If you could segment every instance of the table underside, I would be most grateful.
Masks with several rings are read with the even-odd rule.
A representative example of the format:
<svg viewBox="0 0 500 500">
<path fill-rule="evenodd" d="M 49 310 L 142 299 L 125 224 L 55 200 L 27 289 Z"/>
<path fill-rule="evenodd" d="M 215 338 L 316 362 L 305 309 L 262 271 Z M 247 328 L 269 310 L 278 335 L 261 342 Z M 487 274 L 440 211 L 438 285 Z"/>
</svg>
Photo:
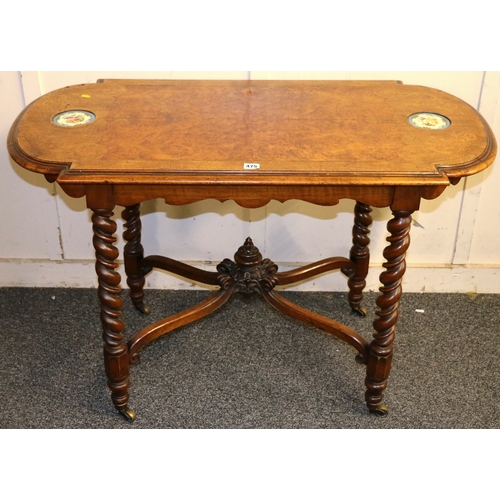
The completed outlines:
<svg viewBox="0 0 500 500">
<path fill-rule="evenodd" d="M 131 301 L 142 314 L 150 312 L 144 301 L 145 276 L 155 269 L 162 269 L 196 282 L 218 287 L 211 297 L 195 306 L 152 324 L 126 339 L 121 309 L 123 304 L 121 296 L 120 275 L 117 271 L 118 250 L 115 245 L 116 222 L 112 219 L 113 213 L 110 209 L 93 209 L 94 246 L 96 251 L 96 269 L 99 281 L 98 294 L 100 299 L 103 330 L 105 366 L 114 405 L 121 414 L 130 421 L 135 420 L 135 412 L 128 406 L 129 367 L 139 362 L 139 351 L 150 342 L 182 326 L 202 318 L 226 304 L 234 293 L 260 294 L 268 304 L 292 318 L 325 331 L 345 342 L 357 351 L 356 361 L 366 365 L 366 404 L 370 412 L 379 415 L 387 415 L 388 408 L 381 402 L 390 372 L 396 321 L 402 289 L 401 284 L 405 268 L 405 257 L 409 242 L 411 211 L 393 210 L 393 218 L 388 222 L 389 243 L 384 253 L 386 261 L 380 278 L 382 285 L 377 303 L 377 318 L 373 324 L 375 331 L 371 342 L 352 329 L 334 320 L 300 307 L 285 299 L 275 290 L 276 286 L 293 284 L 329 271 L 340 270 L 347 276 L 349 289 L 348 300 L 353 311 L 364 316 L 367 311 L 361 306 L 369 264 L 369 228 L 372 222 L 370 206 L 357 201 L 354 213 L 353 242 L 349 257 L 331 257 L 288 272 L 279 272 L 278 267 L 269 259 L 264 259 L 249 237 L 235 254 L 234 260 L 224 259 L 213 272 L 201 270 L 170 258 L 156 255 L 144 257 L 144 249 L 141 243 L 140 203 L 123 209 L 125 247 L 124 252 L 125 266 Z"/>
</svg>

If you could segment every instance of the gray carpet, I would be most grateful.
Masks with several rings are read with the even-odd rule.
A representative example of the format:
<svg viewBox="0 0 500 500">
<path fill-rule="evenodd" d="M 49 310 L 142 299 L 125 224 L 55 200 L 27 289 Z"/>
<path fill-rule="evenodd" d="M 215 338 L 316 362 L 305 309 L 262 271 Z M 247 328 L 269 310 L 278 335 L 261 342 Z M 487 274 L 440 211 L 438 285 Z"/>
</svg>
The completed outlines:
<svg viewBox="0 0 500 500">
<path fill-rule="evenodd" d="M 364 368 L 354 361 L 356 351 L 338 340 L 276 312 L 256 296 L 249 299 L 238 297 L 212 315 L 158 339 L 141 351 L 141 363 L 131 371 L 130 407 L 137 412 L 137 420 L 132 424 L 126 422 L 113 408 L 105 381 L 97 293 L 92 289 L 0 288 L 0 321 L 1 343 L 0 370 L 0 416 L 3 429 L 58 428 L 180 428 L 281 429 L 500 428 L 500 295 L 422 294 L 405 294 L 402 301 L 395 345 L 395 358 L 384 401 L 391 411 L 385 419 L 369 414 L 364 406 Z M 376 294 L 366 294 L 365 304 L 371 311 L 366 319 L 350 313 L 345 293 L 310 293 L 284 292 L 288 299 L 347 324 L 369 338 L 371 334 Z M 125 299 L 124 314 L 129 334 L 156 320 L 195 304 L 211 292 L 147 290 L 147 301 L 153 311 L 149 317 L 141 316 Z"/>
</svg>

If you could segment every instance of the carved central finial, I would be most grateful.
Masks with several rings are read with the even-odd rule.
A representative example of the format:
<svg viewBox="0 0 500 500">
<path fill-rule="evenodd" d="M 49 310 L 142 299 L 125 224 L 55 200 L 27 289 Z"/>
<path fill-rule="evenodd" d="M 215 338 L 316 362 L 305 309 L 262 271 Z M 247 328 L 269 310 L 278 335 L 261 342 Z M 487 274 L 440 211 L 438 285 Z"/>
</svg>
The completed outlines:
<svg viewBox="0 0 500 500">
<path fill-rule="evenodd" d="M 245 294 L 250 294 L 256 292 L 261 293 L 272 290 L 277 283 L 276 275 L 278 268 L 273 262 L 268 259 L 263 259 L 258 249 L 253 244 L 252 240 L 248 237 L 245 242 L 238 250 L 234 256 L 235 262 L 225 258 L 217 267 L 219 274 L 218 278 L 218 283 L 224 290 L 233 287 L 239 292 Z"/>
<path fill-rule="evenodd" d="M 244 245 L 240 247 L 234 256 L 235 261 L 238 265 L 246 267 L 250 267 L 258 265 L 262 262 L 262 256 L 257 247 L 255 247 L 250 236 L 245 241 Z"/>
</svg>

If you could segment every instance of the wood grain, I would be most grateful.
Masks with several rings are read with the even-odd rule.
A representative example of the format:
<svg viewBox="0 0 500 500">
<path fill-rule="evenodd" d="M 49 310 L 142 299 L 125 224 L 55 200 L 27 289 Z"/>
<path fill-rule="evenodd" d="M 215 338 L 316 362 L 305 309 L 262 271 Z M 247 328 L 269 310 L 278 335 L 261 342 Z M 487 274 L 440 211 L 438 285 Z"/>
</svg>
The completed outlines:
<svg viewBox="0 0 500 500">
<path fill-rule="evenodd" d="M 443 92 L 425 87 L 400 85 L 396 82 L 274 81 L 151 81 L 105 80 L 100 83 L 71 86 L 45 95 L 30 105 L 11 129 L 9 149 L 14 159 L 27 168 L 44 173 L 61 173 L 59 183 L 93 183 L 105 177 L 109 183 L 164 184 L 188 182 L 244 182 L 285 176 L 292 184 L 299 182 L 356 184 L 361 181 L 382 184 L 390 180 L 399 184 L 440 184 L 449 182 L 442 172 L 460 176 L 477 172 L 492 162 L 496 149 L 495 140 L 488 126 L 473 108 L 459 99 Z M 430 111 L 446 115 L 453 123 L 445 130 L 418 129 L 409 124 L 408 117 L 418 111 Z M 86 109 L 96 114 L 95 121 L 84 126 L 60 127 L 52 123 L 53 115 L 70 109 Z M 258 172 L 243 171 L 243 162 L 261 163 Z"/>
<path fill-rule="evenodd" d="M 94 84 L 72 86 L 46 94 L 28 106 L 13 124 L 8 137 L 8 152 L 17 163 L 58 183 L 69 196 L 84 197 L 92 213 L 106 373 L 114 405 L 129 421 L 136 415 L 128 406 L 129 365 L 138 362 L 138 350 L 158 337 L 209 314 L 225 304 L 234 293 L 260 293 L 268 303 L 289 316 L 336 336 L 358 350 L 357 360 L 367 365 L 365 401 L 369 410 L 382 416 L 388 412 L 382 401 L 390 371 L 412 213 L 419 208 L 421 198 L 434 199 L 462 177 L 478 173 L 493 162 L 498 148 L 489 126 L 473 108 L 456 97 L 434 89 L 388 81 L 203 81 L 101 80 Z M 356 200 L 351 258 L 333 257 L 284 273 L 269 259 L 264 259 L 249 237 L 231 260 L 225 259 L 214 272 L 203 271 L 163 256 L 145 256 L 141 241 L 140 203 L 158 197 L 175 206 L 207 199 L 232 200 L 249 209 L 275 201 L 297 199 L 320 205 L 334 205 L 344 198 Z M 369 232 L 371 207 L 389 207 L 394 215 L 387 227 L 388 237 L 372 343 L 344 325 L 290 303 L 273 290 L 276 284 L 289 284 L 340 268 L 348 277 L 350 306 L 363 315 L 361 304 L 369 263 Z M 125 341 L 117 247 L 112 209 L 117 205 L 124 206 L 125 269 L 133 303 L 142 312 L 149 311 L 143 300 L 146 275 L 155 267 L 220 288 L 205 302 L 150 325 Z M 451 124 L 443 129 L 415 128 L 409 121 L 410 114 L 427 111 L 445 116 Z M 96 119 L 84 125 L 61 127 L 53 122 L 54 115 L 70 110 L 92 111 Z M 259 164 L 257 170 L 244 170 L 244 163 Z"/>
</svg>

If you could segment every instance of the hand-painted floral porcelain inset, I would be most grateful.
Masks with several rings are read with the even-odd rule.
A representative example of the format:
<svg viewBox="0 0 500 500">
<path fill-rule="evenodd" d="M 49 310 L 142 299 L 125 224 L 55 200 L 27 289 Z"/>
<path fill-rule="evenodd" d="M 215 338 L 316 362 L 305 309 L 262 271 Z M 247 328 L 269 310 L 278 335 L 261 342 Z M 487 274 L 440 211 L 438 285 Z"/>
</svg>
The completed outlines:
<svg viewBox="0 0 500 500">
<path fill-rule="evenodd" d="M 87 124 L 91 122 L 95 119 L 95 115 L 89 111 L 79 110 L 73 110 L 69 111 L 66 111 L 58 114 L 53 117 L 53 122 L 57 125 L 64 127 L 73 127 Z"/>
<path fill-rule="evenodd" d="M 421 112 L 413 114 L 409 117 L 409 122 L 414 126 L 420 128 L 430 129 L 437 130 L 443 129 L 449 127 L 451 123 L 449 119 L 444 116 L 435 113 L 425 112 Z"/>
</svg>

